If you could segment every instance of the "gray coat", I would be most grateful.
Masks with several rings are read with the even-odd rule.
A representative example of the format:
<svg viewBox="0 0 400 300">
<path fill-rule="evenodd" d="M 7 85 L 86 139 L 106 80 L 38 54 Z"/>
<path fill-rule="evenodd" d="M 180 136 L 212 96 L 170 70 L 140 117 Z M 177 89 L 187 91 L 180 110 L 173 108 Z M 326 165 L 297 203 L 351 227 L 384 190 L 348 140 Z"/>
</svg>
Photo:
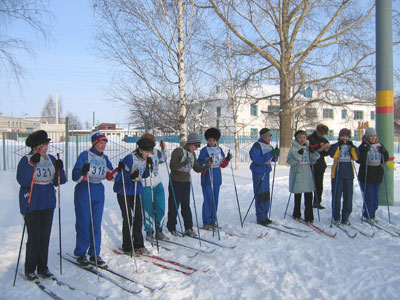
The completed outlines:
<svg viewBox="0 0 400 300">
<path fill-rule="evenodd" d="M 301 193 L 312 192 L 315 190 L 313 174 L 310 165 L 314 165 L 320 156 L 318 152 L 310 153 L 308 149 L 309 145 L 308 139 L 302 147 L 296 140 L 292 140 L 292 146 L 289 151 L 287 159 L 287 163 L 290 165 L 289 184 L 289 191 L 292 193 Z M 298 151 L 303 148 L 304 151 L 303 155 L 299 154 Z"/>
</svg>

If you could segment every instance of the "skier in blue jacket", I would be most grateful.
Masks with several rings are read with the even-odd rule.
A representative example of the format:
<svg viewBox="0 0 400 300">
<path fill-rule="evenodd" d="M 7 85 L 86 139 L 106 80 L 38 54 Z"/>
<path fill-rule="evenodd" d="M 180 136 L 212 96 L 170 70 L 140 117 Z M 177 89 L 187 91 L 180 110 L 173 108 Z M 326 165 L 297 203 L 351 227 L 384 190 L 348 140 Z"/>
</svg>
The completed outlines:
<svg viewBox="0 0 400 300">
<path fill-rule="evenodd" d="M 218 205 L 219 193 L 222 182 L 221 168 L 225 168 L 228 164 L 232 156 L 229 152 L 226 157 L 222 149 L 216 145 L 221 135 L 219 129 L 215 128 L 208 128 L 205 133 L 205 137 L 207 141 L 207 145 L 201 149 L 198 159 L 199 165 L 205 165 L 206 161 L 211 158 L 212 163 L 212 167 L 201 174 L 201 183 L 203 195 L 202 217 L 204 229 L 211 230 L 216 229 L 217 214 L 216 216 Z M 212 184 L 210 183 L 212 178 Z"/>
<path fill-rule="evenodd" d="M 77 257 L 77 261 L 81 266 L 86 267 L 90 264 L 96 264 L 101 267 L 106 267 L 106 263 L 100 257 L 101 247 L 101 224 L 104 206 L 105 195 L 102 180 L 113 180 L 117 169 L 113 170 L 113 166 L 104 152 L 107 143 L 107 139 L 105 135 L 99 132 L 94 132 L 91 136 L 92 147 L 88 150 L 84 151 L 79 155 L 72 172 L 72 178 L 76 183 L 74 194 L 74 198 L 76 221 L 76 246 L 73 254 Z M 87 261 L 86 253 L 91 257 Z M 94 244 L 93 239 L 92 230 L 94 231 Z M 91 224 L 93 220 L 93 229 Z"/>
<path fill-rule="evenodd" d="M 37 269 L 37 274 L 44 278 L 49 278 L 53 276 L 49 270 L 47 265 L 48 261 L 48 251 L 52 224 L 54 209 L 56 205 L 56 201 L 55 188 L 58 184 L 58 176 L 60 176 L 60 184 L 65 184 L 66 178 L 62 161 L 47 153 L 50 138 L 48 138 L 47 132 L 43 130 L 39 130 L 29 135 L 26 141 L 26 146 L 31 147 L 30 153 L 22 157 L 18 165 L 17 172 L 17 181 L 21 185 L 19 195 L 20 212 L 24 217 L 27 228 L 28 236 L 28 240 L 26 244 L 25 269 L 26 278 L 31 281 L 37 279 L 35 272 Z M 29 208 L 27 202 L 30 201 Z M 31 192 L 32 179 L 33 184 Z"/>
<path fill-rule="evenodd" d="M 269 175 L 271 171 L 271 161 L 276 162 L 278 159 L 280 152 L 279 148 L 273 148 L 270 144 L 272 133 L 268 128 L 264 128 L 259 131 L 260 136 L 259 140 L 255 142 L 250 150 L 250 158 L 252 161 L 250 168 L 252 172 L 253 184 L 253 189 L 255 196 L 255 204 L 257 223 L 261 225 L 266 226 L 272 222 L 268 217 L 268 213 L 270 205 L 270 198 Z"/>
<path fill-rule="evenodd" d="M 125 253 L 130 254 L 132 250 L 132 243 L 134 248 L 133 251 L 142 254 L 149 254 L 149 251 L 145 248 L 143 238 L 142 231 L 143 221 L 141 199 L 140 197 L 143 191 L 143 184 L 141 179 L 148 178 L 150 173 L 148 165 L 150 164 L 153 169 L 151 157 L 155 144 L 152 140 L 145 138 L 141 138 L 137 143 L 137 148 L 131 153 L 126 156 L 122 161 L 123 172 L 119 172 L 115 179 L 114 188 L 113 188 L 117 195 L 118 202 L 120 207 L 123 220 L 122 227 L 122 249 Z M 123 179 L 125 184 L 126 203 L 125 200 L 123 185 Z M 130 236 L 130 230 L 129 225 L 132 226 L 132 236 Z M 134 211 L 132 225 L 132 210 Z"/>
</svg>

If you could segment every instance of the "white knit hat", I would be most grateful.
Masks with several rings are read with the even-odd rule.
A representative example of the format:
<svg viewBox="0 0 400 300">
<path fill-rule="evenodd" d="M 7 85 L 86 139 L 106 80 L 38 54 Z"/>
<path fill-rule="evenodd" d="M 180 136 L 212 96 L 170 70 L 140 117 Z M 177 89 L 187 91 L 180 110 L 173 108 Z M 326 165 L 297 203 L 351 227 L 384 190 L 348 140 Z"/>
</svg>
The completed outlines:
<svg viewBox="0 0 400 300">
<path fill-rule="evenodd" d="M 364 137 L 368 137 L 367 138 L 371 136 L 376 135 L 376 131 L 375 129 L 370 127 L 371 128 L 367 128 L 364 135 L 366 136 Z"/>
</svg>

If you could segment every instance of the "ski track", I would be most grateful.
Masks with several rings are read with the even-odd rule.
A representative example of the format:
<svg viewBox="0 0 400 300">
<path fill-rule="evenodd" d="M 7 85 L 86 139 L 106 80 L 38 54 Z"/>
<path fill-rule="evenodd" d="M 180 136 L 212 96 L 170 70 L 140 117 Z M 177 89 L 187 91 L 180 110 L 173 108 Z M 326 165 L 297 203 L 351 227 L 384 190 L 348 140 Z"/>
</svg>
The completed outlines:
<svg viewBox="0 0 400 300">
<path fill-rule="evenodd" d="M 166 245 L 171 251 L 160 249 L 160 253 L 146 241 L 145 246 L 154 254 L 197 268 L 197 272 L 189 276 L 166 270 L 136 258 L 137 273 L 134 260 L 127 256 L 113 254 L 112 248 L 121 246 L 121 231 L 122 221 L 119 207 L 112 189 L 112 183 L 106 183 L 106 199 L 102 227 L 102 242 L 101 255 L 111 268 L 138 281 L 154 286 L 165 284 L 163 289 L 152 292 L 138 285 L 108 274 L 127 287 L 143 291 L 137 295 L 132 295 L 101 278 L 99 283 L 97 277 L 63 260 L 63 274 L 59 275 L 58 238 L 58 209 L 55 210 L 49 255 L 49 269 L 60 279 L 78 288 L 100 296 L 110 296 L 105 299 L 208 299 L 393 299 L 397 299 L 400 280 L 400 238 L 395 238 L 375 229 L 375 238 L 370 238 L 359 235 L 354 239 L 350 239 L 336 228 L 330 228 L 330 167 L 325 174 L 323 199 L 322 204 L 328 209 L 320 210 L 321 223 L 314 209 L 315 223 L 330 232 L 338 231 L 336 239 L 310 231 L 307 238 L 299 238 L 256 225 L 254 202 L 242 229 L 240 223 L 230 166 L 222 171 L 224 183 L 221 187 L 218 211 L 219 225 L 228 232 L 243 233 L 243 237 L 229 236 L 220 231 L 221 241 L 217 241 L 217 233 L 200 231 L 201 236 L 228 245 L 236 245 L 235 249 L 217 248 L 213 254 L 199 254 L 191 259 L 186 254 L 192 252 L 172 245 Z M 47 299 L 46 295 L 34 285 L 17 277 L 16 288 L 12 286 L 23 225 L 23 220 L 19 213 L 18 200 L 18 185 L 15 179 L 15 171 L 0 171 L 0 178 L 3 185 L 0 216 L 0 285 L 2 292 L 0 299 Z M 310 229 L 290 219 L 293 208 L 293 195 L 289 205 L 287 218 L 283 219 L 288 197 L 288 176 L 289 168 L 277 165 L 271 218 L 280 223 L 303 229 Z M 75 219 L 73 201 L 74 183 L 70 181 L 61 188 L 61 198 L 63 252 L 73 253 L 75 242 Z M 244 216 L 253 198 L 253 188 L 248 163 L 242 163 L 235 175 L 242 216 Z M 55 282 L 43 281 L 48 287 L 65 299 L 92 299 L 84 293 L 57 286 Z M 353 211 L 351 218 L 352 223 L 360 223 L 362 199 L 357 180 L 354 180 Z M 192 172 L 197 212 L 201 226 L 202 194 L 199 175 Z M 400 224 L 400 206 L 392 206 L 390 210 L 393 223 Z M 172 238 L 177 241 L 199 248 L 199 241 L 187 238 Z M 377 213 L 377 218 L 387 221 L 387 207 L 381 206 Z M 26 234 L 18 271 L 23 272 Z M 161 172 L 164 179 L 164 188 L 168 187 L 165 167 L 161 165 Z M 395 195 L 400 178 L 400 171 L 395 171 Z M 266 231 L 267 236 L 262 239 L 255 238 Z M 214 247 L 202 241 L 201 246 Z M 193 222 L 196 223 L 192 201 Z M 397 205 L 400 199 L 394 198 Z"/>
</svg>

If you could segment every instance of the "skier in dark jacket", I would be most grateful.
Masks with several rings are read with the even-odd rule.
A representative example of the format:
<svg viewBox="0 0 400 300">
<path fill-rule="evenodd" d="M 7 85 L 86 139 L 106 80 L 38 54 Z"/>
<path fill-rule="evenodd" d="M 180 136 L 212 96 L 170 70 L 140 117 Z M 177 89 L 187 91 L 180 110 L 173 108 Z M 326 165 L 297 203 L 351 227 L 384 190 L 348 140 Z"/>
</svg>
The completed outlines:
<svg viewBox="0 0 400 300">
<path fill-rule="evenodd" d="M 40 277 L 49 278 L 53 276 L 49 270 L 47 265 L 48 261 L 48 252 L 54 209 L 56 205 L 56 199 L 55 186 L 58 186 L 58 177 L 60 174 L 60 184 L 65 184 L 66 178 L 62 161 L 47 153 L 50 138 L 48 138 L 47 132 L 43 130 L 39 130 L 29 135 L 26 141 L 26 146 L 31 147 L 31 152 L 21 158 L 17 170 L 17 181 L 21 185 L 19 195 L 20 213 L 24 216 L 28 234 L 28 240 L 26 245 L 25 268 L 25 274 L 27 279 L 31 281 L 37 279 L 35 270 Z M 27 209 L 29 199 L 30 201 L 28 212 Z M 31 192 L 32 179 L 33 185 Z M 33 177 L 34 171 L 36 176 Z"/>
<path fill-rule="evenodd" d="M 363 217 L 372 221 L 376 221 L 375 214 L 376 210 L 378 209 L 380 188 L 384 175 L 384 169 L 383 164 L 389 160 L 389 156 L 388 152 L 382 143 L 380 143 L 374 128 L 367 128 L 362 139 L 362 144 L 358 147 L 360 154 L 358 162 L 360 165 L 358 175 L 360 185 L 364 195 L 366 204 L 368 211 L 365 209 L 365 205 L 363 205 Z"/>
<path fill-rule="evenodd" d="M 329 151 L 330 145 L 328 140 L 324 136 L 328 134 L 329 128 L 323 124 L 319 124 L 313 133 L 306 138 L 309 140 L 309 145 L 310 149 L 319 152 L 320 156 L 315 165 L 313 166 L 316 189 L 314 193 L 314 197 L 313 206 L 315 208 L 324 209 L 325 207 L 321 205 L 323 188 L 323 184 L 324 174 L 327 166 L 325 160 L 325 156 L 329 156 Z"/>
</svg>

